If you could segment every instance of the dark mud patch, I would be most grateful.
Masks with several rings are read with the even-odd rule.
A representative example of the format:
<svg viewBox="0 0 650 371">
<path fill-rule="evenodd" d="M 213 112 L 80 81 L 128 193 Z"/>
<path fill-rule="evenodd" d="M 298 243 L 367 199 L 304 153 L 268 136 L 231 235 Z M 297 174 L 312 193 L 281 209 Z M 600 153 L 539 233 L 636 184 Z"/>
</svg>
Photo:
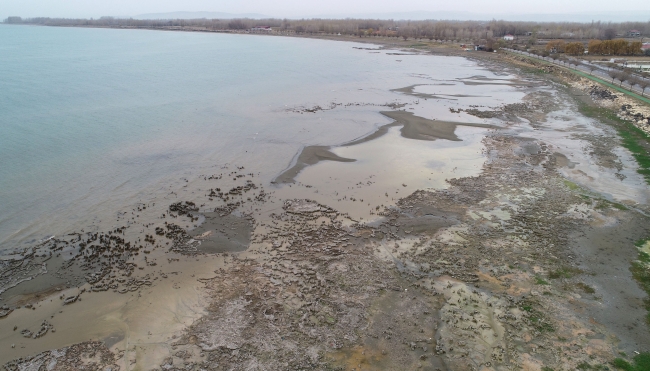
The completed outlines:
<svg viewBox="0 0 650 371">
<path fill-rule="evenodd" d="M 545 92 L 535 92 L 527 95 L 523 98 L 524 102 L 508 104 L 484 110 L 476 108 L 452 110 L 452 112 L 459 112 L 463 111 L 473 116 L 481 118 L 498 118 L 504 121 L 520 122 L 522 118 L 529 120 L 534 127 L 536 122 L 544 122 L 548 113 L 552 112 L 557 105 L 554 99 Z"/>
<path fill-rule="evenodd" d="M 552 154 L 555 159 L 556 163 L 556 166 L 560 168 L 568 168 L 573 169 L 577 163 L 570 161 L 564 154 L 557 152 L 556 152 Z"/>
<path fill-rule="evenodd" d="M 401 132 L 401 136 L 409 139 L 433 141 L 439 139 L 454 141 L 462 141 L 455 133 L 456 126 L 466 126 L 484 128 L 497 128 L 493 125 L 432 120 L 417 116 L 410 112 L 402 111 L 382 111 L 381 114 L 396 121 L 382 126 L 370 134 L 346 143 L 340 145 L 339 147 L 347 147 L 356 145 L 371 141 L 381 137 L 386 134 L 391 127 L 402 126 Z M 280 184 L 291 183 L 295 183 L 295 177 L 305 168 L 323 161 L 352 162 L 357 160 L 346 158 L 337 155 L 330 151 L 334 146 L 307 146 L 302 149 L 297 158 L 294 164 L 275 178 L 272 183 Z"/>
<path fill-rule="evenodd" d="M 197 248 L 197 252 L 204 253 L 212 253 L 235 252 L 243 251 L 247 249 L 250 243 L 253 226 L 250 220 L 230 214 L 222 216 L 221 214 L 214 212 L 203 214 L 205 220 L 199 227 L 187 232 L 193 239 L 200 242 Z"/>
<path fill-rule="evenodd" d="M 421 98 L 431 99 L 435 99 L 458 100 L 454 98 L 480 97 L 476 95 L 456 94 L 432 94 L 415 92 L 415 88 L 419 86 L 453 86 L 456 84 L 417 84 L 409 86 L 403 88 L 393 89 L 390 91 L 400 93 Z"/>
<path fill-rule="evenodd" d="M 535 83 L 518 79 L 509 79 L 489 78 L 485 76 L 471 76 L 473 77 L 457 79 L 457 81 L 469 86 L 482 85 L 487 85 L 510 86 L 526 86 L 526 87 L 539 85 Z"/>
<path fill-rule="evenodd" d="M 118 370 L 121 368 L 117 365 L 118 359 L 114 353 L 110 352 L 107 346 L 100 342 L 87 342 L 74 345 L 57 350 L 47 351 L 31 357 L 27 357 L 5 364 L 4 369 L 9 371 L 30 370 L 77 370 L 81 371 L 100 370 Z"/>
<path fill-rule="evenodd" d="M 525 142 L 521 145 L 521 149 L 527 154 L 530 155 L 536 155 L 540 153 L 541 149 L 540 145 L 536 142 L 532 141 L 527 143 Z"/>
<path fill-rule="evenodd" d="M 3 297 L 5 300 L 1 301 L 6 305 L 18 307 L 28 304 L 37 302 L 59 291 L 68 287 L 69 280 L 50 274 L 45 274 L 36 277 L 32 280 L 23 282 L 22 284 L 8 290 L 4 293 Z M 76 271 L 80 271 L 77 267 Z"/>
<path fill-rule="evenodd" d="M 417 116 L 410 112 L 402 111 L 382 111 L 381 114 L 394 120 L 399 124 L 403 125 L 401 132 L 402 136 L 409 139 L 424 140 L 430 140 L 443 139 L 453 141 L 462 141 L 455 133 L 457 126 L 465 126 L 485 128 L 496 128 L 492 125 L 467 123 L 432 120 Z"/>
<path fill-rule="evenodd" d="M 282 172 L 279 176 L 274 179 L 273 183 L 292 183 L 295 181 L 295 177 L 305 168 L 311 165 L 314 165 L 321 161 L 353 162 L 357 160 L 340 157 L 329 150 L 333 147 L 327 146 L 307 146 L 302 149 L 296 160 L 295 164 L 288 169 Z"/>
<path fill-rule="evenodd" d="M 433 235 L 443 228 L 449 227 L 460 223 L 460 215 L 456 213 L 446 210 L 442 210 L 430 205 L 422 205 L 411 213 L 405 213 L 395 220 L 397 224 L 400 228 L 396 231 L 398 236 L 403 237 L 408 234 L 417 235 Z"/>
<path fill-rule="evenodd" d="M 55 255 L 32 253 L 20 259 L 13 259 L 1 263 L 3 273 L 1 302 L 12 307 L 18 307 L 37 302 L 54 293 L 73 285 L 80 285 L 85 282 L 84 273 L 75 259 L 64 258 L 59 254 Z"/>
</svg>

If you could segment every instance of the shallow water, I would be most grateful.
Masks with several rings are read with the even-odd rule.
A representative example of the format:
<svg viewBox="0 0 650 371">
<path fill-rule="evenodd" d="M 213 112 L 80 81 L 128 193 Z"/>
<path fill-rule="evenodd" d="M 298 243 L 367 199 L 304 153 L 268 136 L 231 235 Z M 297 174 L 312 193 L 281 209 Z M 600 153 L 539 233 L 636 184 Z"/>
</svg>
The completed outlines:
<svg viewBox="0 0 650 371">
<path fill-rule="evenodd" d="M 478 175 L 485 160 L 481 141 L 487 129 L 468 127 L 460 127 L 456 130 L 462 141 L 437 140 L 433 141 L 421 141 L 404 138 L 399 133 L 400 127 L 392 127 L 383 137 L 355 146 L 343 146 L 331 150 L 341 157 L 357 159 L 355 162 L 344 162 L 325 161 L 309 167 L 296 177 L 296 184 L 291 187 L 284 186 L 276 191 L 276 195 L 281 198 L 309 198 L 330 206 L 357 219 L 367 221 L 377 218 L 377 205 L 381 208 L 393 206 L 398 199 L 406 196 L 419 189 L 441 189 L 449 187 L 445 179 L 457 178 Z"/>
<path fill-rule="evenodd" d="M 0 249 L 5 255 L 12 249 L 73 230 L 112 228 L 119 212 L 138 203 L 145 203 L 191 184 L 192 175 L 211 174 L 225 164 L 244 166 L 266 182 L 277 176 L 304 145 L 333 145 L 363 136 L 389 120 L 379 114 L 385 103 L 407 103 L 413 112 L 449 114 L 446 104 L 424 106 L 419 98 L 390 91 L 394 89 L 435 80 L 450 80 L 478 76 L 498 77 L 464 58 L 417 55 L 393 55 L 354 49 L 352 43 L 257 36 L 100 29 L 55 28 L 3 25 L 0 29 L 0 112 Z M 497 103 L 505 88 L 515 92 L 516 86 L 468 85 L 455 81 L 441 88 L 443 93 L 492 96 Z M 306 113 L 295 110 L 317 106 L 325 108 L 338 103 L 336 109 Z M 470 117 L 454 117 L 461 122 Z"/>
</svg>

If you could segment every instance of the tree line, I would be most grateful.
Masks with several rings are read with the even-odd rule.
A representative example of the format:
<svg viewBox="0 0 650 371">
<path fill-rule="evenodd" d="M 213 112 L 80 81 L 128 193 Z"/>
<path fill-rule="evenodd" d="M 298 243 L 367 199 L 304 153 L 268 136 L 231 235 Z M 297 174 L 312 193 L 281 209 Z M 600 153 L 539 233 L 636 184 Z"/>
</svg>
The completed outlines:
<svg viewBox="0 0 650 371">
<path fill-rule="evenodd" d="M 258 26 L 271 26 L 274 32 L 283 33 L 312 34 L 331 34 L 352 35 L 362 37 L 392 37 L 409 39 L 451 40 L 466 41 L 504 37 L 508 34 L 529 39 L 595 39 L 610 40 L 624 35 L 630 30 L 635 29 L 646 35 L 650 33 L 650 22 L 626 22 L 622 23 L 600 22 L 581 23 L 575 22 L 523 22 L 496 20 L 484 21 L 426 20 L 421 21 L 360 19 L 263 19 L 259 20 L 249 19 L 195 19 L 143 20 L 127 18 L 102 17 L 98 19 L 32 18 L 8 17 L 4 23 L 19 24 L 32 24 L 54 26 L 83 26 L 106 27 L 151 28 L 190 28 L 209 31 L 243 31 Z"/>
<path fill-rule="evenodd" d="M 639 41 L 628 41 L 623 39 L 605 40 L 601 40 L 593 39 L 588 42 L 587 49 L 582 42 L 571 42 L 567 43 L 563 40 L 552 40 L 547 43 L 545 47 L 545 50 L 550 53 L 564 53 L 572 55 L 583 55 L 586 49 L 590 55 L 624 55 L 626 56 L 639 55 L 643 54 L 642 48 L 642 43 Z"/>
<path fill-rule="evenodd" d="M 616 39 L 614 40 L 593 40 L 589 41 L 588 46 L 589 54 L 598 55 L 639 55 L 643 53 L 641 48 L 643 44 L 639 41 L 628 42 L 628 41 L 621 39 Z"/>
</svg>

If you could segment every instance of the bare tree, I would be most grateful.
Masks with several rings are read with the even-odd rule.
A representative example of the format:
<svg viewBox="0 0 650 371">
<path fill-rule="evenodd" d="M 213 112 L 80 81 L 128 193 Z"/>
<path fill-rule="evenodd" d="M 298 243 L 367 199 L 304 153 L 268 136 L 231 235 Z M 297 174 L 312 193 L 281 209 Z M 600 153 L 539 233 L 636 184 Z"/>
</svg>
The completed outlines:
<svg viewBox="0 0 650 371">
<path fill-rule="evenodd" d="M 633 83 L 632 82 L 633 76 L 628 72 L 621 72 L 619 79 L 621 82 L 620 86 L 622 87 L 622 83 L 624 82 L 628 82 L 630 84 L 630 88 L 632 88 Z"/>
<path fill-rule="evenodd" d="M 597 67 L 595 65 L 591 64 L 587 65 L 584 65 L 589 69 L 590 73 L 590 75 L 593 75 L 593 71 L 597 69 Z"/>
<path fill-rule="evenodd" d="M 619 87 L 622 87 L 623 82 L 627 81 L 628 77 L 629 79 L 629 74 L 625 72 L 617 71 L 615 74 L 615 79 L 619 81 Z"/>
<path fill-rule="evenodd" d="M 644 96 L 645 90 L 650 86 L 650 82 L 647 81 L 649 80 L 639 77 L 635 77 L 634 80 L 634 84 L 639 86 L 642 90 L 642 96 Z"/>
<path fill-rule="evenodd" d="M 249 28 L 242 20 L 235 19 L 237 20 L 233 20 L 228 23 L 228 28 L 232 29 L 241 30 Z"/>
<path fill-rule="evenodd" d="M 614 80 L 617 79 L 618 75 L 619 75 L 619 71 L 614 70 L 610 70 L 608 73 L 608 74 L 611 78 L 612 79 L 611 82 L 613 85 Z"/>
</svg>

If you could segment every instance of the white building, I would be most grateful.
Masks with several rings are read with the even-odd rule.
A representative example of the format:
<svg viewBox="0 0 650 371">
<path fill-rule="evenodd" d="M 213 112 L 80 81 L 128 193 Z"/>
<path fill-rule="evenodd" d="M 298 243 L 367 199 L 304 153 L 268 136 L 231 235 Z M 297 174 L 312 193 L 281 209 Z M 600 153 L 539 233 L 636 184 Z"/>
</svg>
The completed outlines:
<svg viewBox="0 0 650 371">
<path fill-rule="evenodd" d="M 502 38 L 507 41 L 512 41 L 516 38 L 513 35 L 509 34 L 506 35 Z"/>
<path fill-rule="evenodd" d="M 625 67 L 641 72 L 650 72 L 650 62 L 646 61 L 629 61 L 624 64 Z"/>
</svg>

